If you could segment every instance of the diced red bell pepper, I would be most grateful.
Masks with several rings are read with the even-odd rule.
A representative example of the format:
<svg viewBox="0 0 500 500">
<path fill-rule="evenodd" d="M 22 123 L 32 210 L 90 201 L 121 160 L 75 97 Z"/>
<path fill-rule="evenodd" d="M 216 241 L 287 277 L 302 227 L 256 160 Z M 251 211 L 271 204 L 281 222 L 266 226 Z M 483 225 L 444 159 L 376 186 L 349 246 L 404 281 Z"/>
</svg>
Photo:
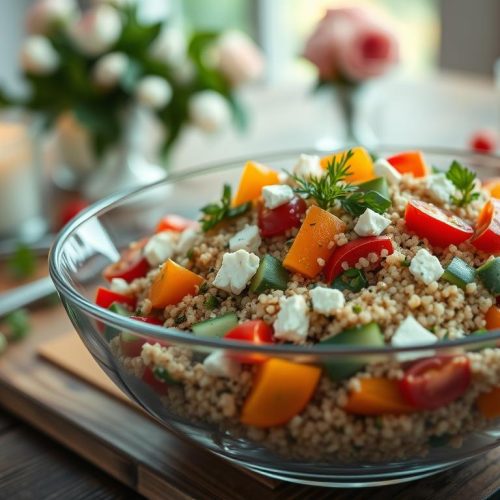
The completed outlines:
<svg viewBox="0 0 500 500">
<path fill-rule="evenodd" d="M 124 295 L 113 291 L 103 287 L 99 287 L 96 294 L 95 303 L 99 306 L 107 309 L 115 302 L 129 306 L 133 309 L 136 307 L 137 301 L 136 297 L 132 296 Z"/>
<path fill-rule="evenodd" d="M 273 328 L 262 320 L 251 320 L 240 324 L 228 332 L 223 338 L 248 342 L 256 345 L 273 343 Z M 232 356 L 240 362 L 249 364 L 260 363 L 266 360 L 264 356 L 256 354 L 243 354 Z"/>
<path fill-rule="evenodd" d="M 142 248 L 147 243 L 147 238 L 139 243 L 136 247 L 127 249 L 123 252 L 119 261 L 106 267 L 103 273 L 104 278 L 110 281 L 114 278 L 121 278 L 128 282 L 130 282 L 138 278 L 144 277 L 150 269 L 150 267 L 142 252 Z"/>
<path fill-rule="evenodd" d="M 190 219 L 185 218 L 181 216 L 173 214 L 168 214 L 163 217 L 158 223 L 156 227 L 156 233 L 164 231 L 168 231 L 181 232 L 188 228 L 194 228 L 198 227 L 198 222 Z"/>
<path fill-rule="evenodd" d="M 387 161 L 397 170 L 402 174 L 410 173 L 415 177 L 425 177 L 428 173 L 428 168 L 424 159 L 423 154 L 419 151 L 410 151 L 406 152 L 403 152 L 388 158 Z"/>
</svg>

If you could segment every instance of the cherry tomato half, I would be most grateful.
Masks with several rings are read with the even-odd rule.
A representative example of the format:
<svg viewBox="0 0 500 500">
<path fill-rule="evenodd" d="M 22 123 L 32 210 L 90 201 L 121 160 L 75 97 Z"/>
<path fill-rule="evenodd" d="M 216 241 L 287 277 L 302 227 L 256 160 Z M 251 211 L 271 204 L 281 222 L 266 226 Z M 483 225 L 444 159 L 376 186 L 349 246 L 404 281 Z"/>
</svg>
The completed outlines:
<svg viewBox="0 0 500 500">
<path fill-rule="evenodd" d="M 427 238 L 429 242 L 433 245 L 445 248 L 452 244 L 458 245 L 472 237 L 473 233 L 473 228 L 460 218 L 435 206 L 435 205 L 418 200 L 410 200 L 406 206 L 405 220 L 407 228 L 415 233 L 422 238 Z"/>
<path fill-rule="evenodd" d="M 223 338 L 249 342 L 255 344 L 268 344 L 273 343 L 273 328 L 262 320 L 251 320 L 238 325 L 227 333 Z M 248 355 L 235 355 L 232 357 L 236 359 L 240 362 L 250 364 L 264 362 L 266 357 L 255 354 L 250 354 Z"/>
<path fill-rule="evenodd" d="M 484 252 L 495 255 L 500 254 L 500 199 L 490 199 L 484 206 L 478 218 L 476 233 L 471 242 L 476 248 Z"/>
<path fill-rule="evenodd" d="M 358 261 L 363 257 L 367 258 L 371 252 L 379 256 L 379 260 L 370 267 L 373 268 L 380 264 L 382 250 L 386 250 L 388 256 L 394 252 L 394 248 L 391 239 L 387 236 L 379 236 L 377 237 L 365 237 L 354 240 L 342 246 L 338 247 L 328 261 L 324 269 L 324 274 L 327 282 L 330 283 L 345 270 L 341 265 L 346 261 L 350 269 L 353 268 Z"/>
<path fill-rule="evenodd" d="M 169 230 L 170 231 L 181 232 L 188 228 L 194 227 L 198 227 L 198 222 L 190 219 L 185 218 L 181 216 L 173 214 L 168 214 L 163 217 L 158 223 L 156 227 L 156 233 Z"/>
<path fill-rule="evenodd" d="M 410 368 L 406 372 L 400 383 L 400 389 L 403 396 L 414 407 L 421 410 L 432 410 L 449 404 L 464 394 L 471 381 L 471 370 L 469 358 L 462 356 L 439 356 L 418 361 Z"/>
<path fill-rule="evenodd" d="M 120 294 L 108 289 L 103 287 L 99 287 L 96 294 L 95 303 L 99 306 L 108 309 L 112 304 L 116 302 L 122 304 L 130 306 L 131 308 L 135 308 L 137 303 L 136 297 Z"/>
<path fill-rule="evenodd" d="M 143 256 L 142 249 L 147 240 L 135 247 L 126 249 L 122 254 L 119 261 L 106 267 L 103 273 L 104 278 L 110 281 L 114 278 L 121 278 L 128 282 L 146 275 L 150 268 L 150 267 L 145 257 Z"/>
<path fill-rule="evenodd" d="M 289 202 L 273 209 L 261 207 L 259 214 L 258 224 L 262 237 L 271 237 L 283 234 L 289 229 L 300 226 L 302 217 L 307 209 L 307 204 L 301 197 L 295 197 Z"/>
</svg>

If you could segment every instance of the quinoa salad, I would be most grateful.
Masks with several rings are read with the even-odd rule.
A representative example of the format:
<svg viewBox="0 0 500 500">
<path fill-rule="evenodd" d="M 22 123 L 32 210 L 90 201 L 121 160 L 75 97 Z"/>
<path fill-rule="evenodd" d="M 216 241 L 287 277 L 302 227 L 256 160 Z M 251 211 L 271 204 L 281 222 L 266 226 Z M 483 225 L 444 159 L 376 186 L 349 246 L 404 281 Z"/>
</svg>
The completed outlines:
<svg viewBox="0 0 500 500">
<path fill-rule="evenodd" d="M 481 335 L 500 328 L 500 200 L 493 197 L 488 183 L 482 184 L 473 172 L 456 161 L 442 171 L 428 165 L 421 151 L 406 151 L 387 158 L 373 158 L 362 146 L 323 157 L 303 154 L 282 173 L 250 160 L 243 166 L 238 186 L 221 185 L 221 198 L 201 208 L 199 221 L 189 220 L 175 214 L 165 215 L 150 237 L 131 243 L 118 260 L 103 271 L 108 284 L 97 289 L 96 304 L 138 321 L 175 328 L 201 338 L 216 337 L 256 344 L 292 344 L 303 350 L 309 345 L 367 348 L 426 346 L 424 350 L 374 357 L 351 356 L 318 362 L 298 361 L 254 353 L 190 348 L 142 338 L 128 331 L 107 335 L 111 348 L 124 366 L 156 391 L 169 411 L 189 421 L 217 426 L 234 436 L 247 438 L 282 455 L 300 460 L 375 461 L 426 455 L 432 446 L 448 445 L 459 448 L 468 434 L 491 426 L 500 416 L 500 343 L 480 339 Z M 456 348 L 449 355 L 438 354 L 432 344 L 474 335 L 479 341 L 471 348 Z"/>
</svg>

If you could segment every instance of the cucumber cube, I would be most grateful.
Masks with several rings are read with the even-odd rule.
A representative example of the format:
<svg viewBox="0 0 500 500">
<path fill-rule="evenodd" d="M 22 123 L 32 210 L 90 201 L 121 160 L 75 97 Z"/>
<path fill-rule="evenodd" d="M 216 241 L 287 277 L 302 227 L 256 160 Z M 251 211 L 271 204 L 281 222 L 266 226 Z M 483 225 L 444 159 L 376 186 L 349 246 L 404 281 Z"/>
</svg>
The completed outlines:
<svg viewBox="0 0 500 500">
<path fill-rule="evenodd" d="M 262 293 L 268 290 L 286 290 L 289 278 L 289 274 L 278 259 L 270 255 L 265 255 L 261 260 L 257 271 L 251 282 L 250 291 L 256 293 Z"/>
<path fill-rule="evenodd" d="M 222 337 L 232 329 L 238 325 L 238 319 L 235 313 L 231 312 L 224 315 L 197 323 L 192 326 L 192 330 L 195 335 L 199 337 Z"/>
<path fill-rule="evenodd" d="M 476 273 L 475 269 L 469 265 L 464 261 L 458 257 L 454 257 L 451 262 L 447 266 L 443 275 L 443 279 L 464 289 L 466 285 L 475 281 Z"/>
<path fill-rule="evenodd" d="M 500 257 L 496 257 L 481 266 L 481 267 L 477 269 L 477 274 L 480 279 L 484 285 L 486 289 L 494 295 L 500 295 Z"/>
</svg>

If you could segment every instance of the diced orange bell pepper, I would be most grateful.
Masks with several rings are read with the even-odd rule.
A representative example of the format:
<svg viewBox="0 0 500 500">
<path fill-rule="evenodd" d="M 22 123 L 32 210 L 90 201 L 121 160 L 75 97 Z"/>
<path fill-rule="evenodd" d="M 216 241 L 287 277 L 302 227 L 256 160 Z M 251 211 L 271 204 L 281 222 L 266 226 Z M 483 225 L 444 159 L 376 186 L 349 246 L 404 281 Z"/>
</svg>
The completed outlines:
<svg viewBox="0 0 500 500">
<path fill-rule="evenodd" d="M 268 185 L 279 184 L 279 173 L 261 164 L 249 160 L 245 165 L 241 176 L 236 194 L 232 202 L 233 206 L 237 206 L 253 200 L 261 196 L 261 192 L 263 187 Z"/>
<path fill-rule="evenodd" d="M 500 307 L 494 305 L 490 307 L 485 316 L 486 322 L 486 326 L 487 330 L 489 330 L 500 329 Z"/>
<path fill-rule="evenodd" d="M 386 159 L 396 170 L 402 174 L 410 173 L 415 177 L 424 177 L 428 175 L 429 169 L 421 152 L 419 151 L 411 151 L 407 152 L 403 152 Z"/>
<path fill-rule="evenodd" d="M 267 361 L 259 367 L 252 390 L 246 400 L 242 409 L 241 420 L 243 424 L 264 428 L 280 425 L 284 424 L 303 410 L 313 395 L 321 374 L 320 368 L 314 366 L 290 362 L 279 358 L 274 358 Z"/>
<path fill-rule="evenodd" d="M 398 381 L 384 378 L 363 378 L 359 380 L 361 387 L 359 391 L 354 391 L 349 394 L 347 405 L 344 407 L 345 411 L 358 415 L 372 416 L 386 414 L 396 414 L 409 413 L 416 410 L 405 401 L 400 391 Z"/>
<path fill-rule="evenodd" d="M 187 295 L 194 295 L 196 292 L 196 287 L 200 285 L 204 280 L 202 277 L 183 267 L 169 259 L 162 267 L 151 285 L 149 297 L 154 308 L 159 308 L 178 303 Z"/>
<path fill-rule="evenodd" d="M 367 181 L 376 177 L 374 169 L 373 160 L 364 147 L 355 147 L 351 149 L 353 155 L 348 164 L 351 173 L 346 179 L 347 182 L 354 183 L 359 183 Z M 340 161 L 341 156 L 347 153 L 347 150 L 328 155 L 320 159 L 320 164 L 325 170 L 328 166 L 328 165 L 335 157 Z"/>
<path fill-rule="evenodd" d="M 483 186 L 490 194 L 493 198 L 495 198 L 500 199 L 500 177 L 495 178 L 489 179 L 483 182 Z"/>
<path fill-rule="evenodd" d="M 476 402 L 478 408 L 483 417 L 488 418 L 495 418 L 500 417 L 500 387 L 497 387 L 488 392 L 480 394 L 477 399 Z"/>
<path fill-rule="evenodd" d="M 332 214 L 314 205 L 309 208 L 309 209 L 296 237 L 283 262 L 283 266 L 290 271 L 299 273 L 311 279 L 321 272 L 324 266 L 335 250 L 334 236 L 345 231 L 346 225 L 338 218 Z"/>
</svg>

